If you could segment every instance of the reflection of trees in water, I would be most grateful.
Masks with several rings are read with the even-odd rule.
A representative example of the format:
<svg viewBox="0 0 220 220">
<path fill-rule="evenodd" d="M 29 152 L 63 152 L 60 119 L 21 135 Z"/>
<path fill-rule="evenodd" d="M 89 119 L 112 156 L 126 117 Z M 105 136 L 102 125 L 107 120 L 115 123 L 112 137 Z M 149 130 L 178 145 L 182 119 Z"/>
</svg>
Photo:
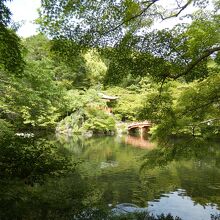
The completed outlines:
<svg viewBox="0 0 220 220">
<path fill-rule="evenodd" d="M 84 146 L 86 146 L 81 154 L 81 158 L 85 161 L 80 165 L 80 167 L 83 173 L 87 178 L 94 178 L 99 188 L 103 190 L 103 197 L 104 203 L 117 204 L 117 202 L 125 202 L 130 201 L 143 206 L 145 203 L 144 199 L 139 200 L 140 196 L 136 196 L 140 194 L 144 195 L 139 179 L 138 166 L 137 157 L 141 157 L 142 153 L 139 149 L 133 148 L 121 142 L 113 137 L 98 137 L 84 140 Z"/>
<path fill-rule="evenodd" d="M 138 147 L 145 149 L 153 149 L 155 146 L 155 144 L 154 144 L 148 140 L 143 137 L 137 136 L 127 135 L 124 140 L 126 144 L 129 144 L 133 146 Z"/>
<path fill-rule="evenodd" d="M 127 145 L 122 143 L 114 137 L 95 137 L 97 138 L 93 138 L 84 140 L 84 146 L 85 146 L 81 154 L 81 157 L 91 161 L 101 162 L 106 161 L 124 161 L 124 163 L 128 163 L 128 165 L 131 161 L 134 165 L 136 163 L 135 160 L 134 155 L 139 152 L 140 153 L 138 150 L 132 148 L 127 146 Z"/>
<path fill-rule="evenodd" d="M 0 219 L 43 219 L 71 219 L 75 215 L 82 212 L 85 209 L 91 207 L 87 204 L 92 204 L 95 206 L 100 198 L 98 191 L 90 186 L 81 178 L 79 174 L 75 173 L 67 177 L 53 178 L 49 178 L 41 185 L 35 185 L 31 187 L 22 183 L 21 181 L 12 181 L 14 182 L 7 181 L 7 185 L 4 184 L 4 182 L 0 182 L 1 189 L 4 190 L 1 194 L 0 205 Z"/>
<path fill-rule="evenodd" d="M 82 136 L 78 135 L 67 136 L 65 135 L 57 135 L 58 144 L 57 142 L 57 144 L 69 150 L 71 154 L 79 155 L 83 152 L 85 147 L 86 147 L 84 143 L 84 138 Z"/>
<path fill-rule="evenodd" d="M 29 138 L 12 137 L 6 140 L 0 140 L 0 175 L 1 179 L 14 179 L 16 178 L 22 180 L 28 184 L 32 184 L 43 181 L 44 177 L 62 174 L 69 170 L 70 166 L 74 167 L 76 165 L 72 161 L 67 152 L 56 146 L 54 142 L 40 138 L 39 139 Z"/>
<path fill-rule="evenodd" d="M 219 144 L 215 142 L 208 142 L 201 139 L 192 139 L 190 140 L 174 141 L 166 144 L 166 145 L 153 150 L 146 155 L 144 163 L 142 165 L 142 180 L 146 187 L 148 192 L 149 199 L 155 198 L 155 194 L 160 195 L 160 192 L 168 192 L 173 191 L 178 188 L 186 189 L 186 195 L 190 196 L 195 202 L 206 206 L 209 203 L 216 203 L 220 208 L 220 168 L 219 164 L 220 158 L 220 153 Z M 152 182 L 151 176 L 153 178 Z"/>
<path fill-rule="evenodd" d="M 9 140 L 4 140 L 3 144 L 1 139 L 0 164 L 1 177 L 0 184 L 0 219 L 69 219 L 78 213 L 80 213 L 86 208 L 95 207 L 100 200 L 100 193 L 98 188 L 94 187 L 90 182 L 85 180 L 77 170 L 76 165 L 78 161 L 73 161 L 70 153 L 67 149 L 56 146 L 54 141 L 48 141 L 44 139 L 30 139 L 12 138 Z"/>
<path fill-rule="evenodd" d="M 175 140 L 171 140 L 162 145 L 160 145 L 155 149 L 151 151 L 146 155 L 145 159 L 146 159 L 142 166 L 143 167 L 150 167 L 163 166 L 169 164 L 169 162 L 174 161 L 195 159 L 200 165 L 205 162 L 214 162 L 217 167 L 220 167 L 220 164 L 218 159 L 220 158 L 220 151 L 218 142 L 205 141 L 205 140 L 197 138 L 189 138 L 191 139 Z"/>
<path fill-rule="evenodd" d="M 200 139 L 194 139 L 194 141 L 174 141 L 166 146 L 148 151 L 145 157 L 145 162 L 141 173 L 139 173 L 139 163 L 136 158 L 147 152 L 118 142 L 111 137 L 102 138 L 87 139 L 81 144 L 81 140 L 77 139 L 75 143 L 79 143 L 82 147 L 81 156 L 89 162 L 84 161 L 79 167 L 81 172 L 83 168 L 85 172 L 79 173 L 77 168 L 70 163 L 73 158 L 72 154 L 76 152 L 70 150 L 75 146 L 72 141 L 70 147 L 56 146 L 54 141 L 38 140 L 39 141 L 26 140 L 26 142 L 4 145 L 5 149 L 1 151 L 1 161 L 4 154 L 8 153 L 8 158 L 13 159 L 13 162 L 16 166 L 14 172 L 18 168 L 22 171 L 26 166 L 34 171 L 32 174 L 37 174 L 39 178 L 44 176 L 43 181 L 33 181 L 32 186 L 25 184 L 24 180 L 17 175 L 16 178 L 5 178 L 0 181 L 1 192 L 0 193 L 0 219 L 69 219 L 76 214 L 89 209 L 94 211 L 94 207 L 101 208 L 106 208 L 107 203 L 115 205 L 119 203 L 129 202 L 137 205 L 140 207 L 146 207 L 147 201 L 151 201 L 160 198 L 162 194 L 174 191 L 179 188 L 185 189 L 184 194 L 192 198 L 192 200 L 203 205 L 210 203 L 216 204 L 220 207 L 220 150 L 217 144 L 206 142 Z M 107 167 L 102 169 L 100 165 L 104 161 L 117 161 L 117 166 Z M 20 161 L 21 157 L 23 161 L 19 163 L 15 163 Z"/>
<path fill-rule="evenodd" d="M 139 175 L 138 170 L 137 155 L 146 154 L 144 152 L 132 147 L 116 141 L 113 137 L 95 138 L 84 140 L 84 147 L 81 156 L 89 161 L 82 164 L 84 168 L 91 178 L 95 176 L 100 188 L 102 188 L 104 202 L 115 204 L 118 202 L 130 202 L 143 207 L 146 206 L 146 202 L 160 197 L 164 193 L 174 191 L 178 188 L 182 188 L 186 190 L 186 195 L 192 197 L 195 201 L 205 205 L 209 202 L 219 204 L 219 197 L 220 193 L 218 184 L 219 180 L 219 152 L 218 148 L 215 144 L 211 144 L 200 139 L 173 141 L 162 147 L 147 152 L 144 161 L 141 176 Z M 102 162 L 110 163 L 117 162 L 117 166 L 107 166 L 102 169 Z"/>
</svg>

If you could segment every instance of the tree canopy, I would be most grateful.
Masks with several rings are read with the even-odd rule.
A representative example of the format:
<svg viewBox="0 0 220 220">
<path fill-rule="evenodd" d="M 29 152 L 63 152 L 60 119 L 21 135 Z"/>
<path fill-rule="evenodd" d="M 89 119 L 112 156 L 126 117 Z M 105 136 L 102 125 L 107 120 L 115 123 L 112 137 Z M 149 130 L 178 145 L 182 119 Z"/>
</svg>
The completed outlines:
<svg viewBox="0 0 220 220">
<path fill-rule="evenodd" d="M 10 73 L 17 74 L 21 74 L 24 65 L 22 55 L 21 53 L 22 49 L 21 43 L 19 38 L 16 34 L 14 29 L 13 31 L 12 26 L 11 13 L 10 11 L 6 5 L 7 0 L 1 0 L 0 3 L 0 68 L 1 72 L 4 71 L 9 71 Z M 4 80 L 2 76 L 1 77 L 2 82 Z"/>
<path fill-rule="evenodd" d="M 26 125 L 45 127 L 55 127 L 60 120 L 66 125 L 65 117 L 72 117 L 79 112 L 84 112 L 81 116 L 91 122 L 87 127 L 92 127 L 96 120 L 90 120 L 90 118 L 100 116 L 97 110 L 89 110 L 91 101 L 101 98 L 97 94 L 103 91 L 112 95 L 119 95 L 119 100 L 111 109 L 119 120 L 143 120 L 148 119 L 156 123 L 158 131 L 175 133 L 177 128 L 190 126 L 194 128 L 201 125 L 209 119 L 213 120 L 217 118 L 219 101 L 218 92 L 220 52 L 220 30 L 219 1 L 185 0 L 174 0 L 168 7 L 160 0 L 156 0 L 84 1 L 42 0 L 42 4 L 37 21 L 41 27 L 42 34 L 21 40 L 11 28 L 10 10 L 4 5 L 6 1 L 2 1 L 1 34 L 4 40 L 0 42 L 1 70 L 1 83 L 2 87 L 1 108 L 2 117 L 12 122 L 17 121 Z M 157 29 L 158 22 L 163 25 L 163 21 L 182 16 L 192 20 L 188 23 L 180 22 L 169 29 L 163 28 Z M 107 106 L 99 100 L 93 107 L 98 108 Z M 189 13 L 189 9 L 195 10 Z M 170 130 L 166 129 L 169 124 Z M 104 124 L 104 129 L 108 130 Z M 128 108 L 131 102 L 132 106 Z"/>
<path fill-rule="evenodd" d="M 109 71 L 112 76 L 117 75 L 116 81 L 120 81 L 118 77 L 124 77 L 125 72 L 135 74 L 145 75 L 150 74 L 162 81 L 166 79 L 177 79 L 184 76 L 187 80 L 191 80 L 207 76 L 206 64 L 212 54 L 216 57 L 220 49 L 219 40 L 219 28 L 218 1 L 215 1 L 212 10 L 208 12 L 204 8 L 212 2 L 210 1 L 191 0 L 179 1 L 173 1 L 169 9 L 158 0 L 146 1 L 123 0 L 119 1 L 65 1 L 55 0 L 53 1 L 42 1 L 42 5 L 39 22 L 43 31 L 53 38 L 65 39 L 72 40 L 80 45 L 104 48 L 115 48 L 110 55 L 116 59 L 110 65 Z M 180 16 L 191 6 L 197 7 L 198 11 L 193 14 L 184 14 L 192 19 L 192 24 L 183 23 L 176 26 L 171 30 L 152 30 L 152 25 L 165 20 Z"/>
<path fill-rule="evenodd" d="M 140 190 L 140 204 L 146 205 L 146 196 L 152 201 L 158 193 L 174 190 L 179 186 L 185 186 L 192 198 L 204 205 L 208 202 L 219 204 L 218 190 L 219 152 L 215 146 L 202 141 L 197 137 L 220 138 L 220 14 L 220 0 L 200 0 L 172 0 L 170 5 L 165 5 L 162 0 L 43 0 L 37 21 L 40 25 L 41 33 L 24 39 L 17 36 L 15 26 L 11 18 L 11 13 L 6 4 L 9 0 L 0 0 L 0 178 L 1 193 L 0 206 L 5 212 L 0 212 L 0 218 L 10 218 L 63 219 L 85 219 L 90 210 L 92 214 L 98 210 L 103 197 L 108 197 L 117 204 L 119 194 L 126 195 L 131 186 L 132 199 L 139 196 L 132 180 L 136 179 L 146 187 L 146 193 Z M 108 179 L 102 165 L 117 161 L 113 150 L 128 164 L 135 165 L 136 156 L 129 161 L 125 153 L 135 149 L 123 146 L 120 153 L 120 144 L 115 142 L 111 143 L 111 138 L 99 139 L 88 139 L 92 134 L 103 135 L 111 135 L 118 132 L 120 141 L 126 141 L 121 136 L 131 122 L 150 120 L 152 126 L 149 131 L 150 137 L 156 139 L 159 147 L 153 150 L 145 157 L 143 167 L 148 168 L 142 179 L 126 168 L 121 171 L 119 162 L 108 166 L 113 172 Z M 165 20 L 177 18 L 190 19 L 188 23 L 181 22 L 169 28 L 161 28 Z M 132 182 L 118 185 L 120 190 L 112 191 L 111 185 L 118 189 L 117 182 L 123 171 Z M 199 191 L 197 181 L 209 177 L 216 180 L 212 186 L 207 180 Z M 52 138 L 46 141 L 39 137 L 44 131 L 48 136 L 52 130 L 59 138 Z M 90 177 L 104 182 L 100 187 L 91 182 Z M 199 171 L 195 182 L 190 180 L 195 169 Z M 84 163 L 91 155 L 92 163 Z M 165 170 L 159 171 L 157 166 L 164 166 Z M 81 162 L 78 157 L 82 152 L 84 155 Z M 190 187 L 185 183 L 186 178 L 190 184 L 194 187 Z M 163 215 L 160 219 L 173 219 Z M 175 137 L 181 137 L 179 143 Z M 71 135 L 76 141 L 70 140 Z M 194 12 L 188 12 L 193 7 Z M 170 165 L 171 173 L 167 171 Z M 203 159 L 204 154 L 208 160 Z M 85 139 L 85 144 L 80 139 Z M 178 163 L 182 166 L 180 170 Z"/>
</svg>

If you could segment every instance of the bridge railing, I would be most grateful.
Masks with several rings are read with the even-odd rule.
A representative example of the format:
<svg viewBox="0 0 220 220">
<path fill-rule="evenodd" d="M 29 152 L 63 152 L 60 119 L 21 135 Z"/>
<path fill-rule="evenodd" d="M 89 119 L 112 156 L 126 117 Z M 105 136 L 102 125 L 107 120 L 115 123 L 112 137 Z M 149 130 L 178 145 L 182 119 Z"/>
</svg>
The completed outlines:
<svg viewBox="0 0 220 220">
<path fill-rule="evenodd" d="M 145 121 L 143 122 L 135 122 L 128 125 L 128 128 L 133 127 L 137 127 L 147 125 L 145 126 L 149 126 L 153 124 L 149 121 Z"/>
</svg>

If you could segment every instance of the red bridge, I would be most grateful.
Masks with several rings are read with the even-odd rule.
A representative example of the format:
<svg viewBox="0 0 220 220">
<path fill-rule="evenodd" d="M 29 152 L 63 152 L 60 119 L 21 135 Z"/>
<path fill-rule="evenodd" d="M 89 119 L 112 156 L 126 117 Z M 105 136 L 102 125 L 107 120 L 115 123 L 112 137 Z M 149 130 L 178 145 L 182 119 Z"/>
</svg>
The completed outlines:
<svg viewBox="0 0 220 220">
<path fill-rule="evenodd" d="M 135 122 L 128 125 L 128 130 L 135 128 L 152 127 L 150 126 L 153 124 L 149 121 L 146 121 L 142 122 Z"/>
<path fill-rule="evenodd" d="M 139 129 L 140 136 L 143 136 L 144 131 L 151 127 L 152 125 L 153 124 L 149 121 L 145 121 L 143 122 L 136 122 L 129 124 L 127 128 L 128 128 L 128 132 L 134 129 Z"/>
</svg>

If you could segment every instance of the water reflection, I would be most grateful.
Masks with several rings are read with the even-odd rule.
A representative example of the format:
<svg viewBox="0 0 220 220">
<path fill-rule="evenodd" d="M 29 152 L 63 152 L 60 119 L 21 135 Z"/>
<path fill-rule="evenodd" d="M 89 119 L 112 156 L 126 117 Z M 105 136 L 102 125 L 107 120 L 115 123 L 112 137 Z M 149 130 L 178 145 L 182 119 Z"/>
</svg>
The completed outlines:
<svg viewBox="0 0 220 220">
<path fill-rule="evenodd" d="M 210 204 L 203 206 L 193 201 L 190 197 L 185 195 L 187 191 L 180 189 L 176 191 L 172 192 L 161 195 L 160 199 L 149 202 L 148 203 L 147 207 L 141 208 L 136 205 L 128 203 L 119 204 L 111 210 L 117 215 L 129 213 L 150 213 L 155 216 L 159 216 L 163 214 L 181 218 L 183 220 L 210 220 L 214 218 L 214 216 L 219 216 L 220 212 L 215 204 Z"/>
<path fill-rule="evenodd" d="M 219 215 L 220 213 L 217 206 L 214 204 L 201 205 L 192 200 L 189 196 L 186 196 L 187 192 L 185 190 L 179 189 L 176 191 L 165 194 L 164 193 L 158 201 L 156 201 L 148 202 L 148 210 L 149 212 L 155 214 L 153 215 L 170 214 L 173 216 L 177 216 L 184 220 L 208 220 L 212 219 L 212 216 Z"/>
<path fill-rule="evenodd" d="M 93 209 L 100 201 L 99 192 L 89 181 L 85 181 L 76 168 L 78 161 L 73 159 L 69 150 L 65 148 L 58 147 L 54 140 L 39 138 L 40 139 L 13 137 L 9 139 L 0 140 L 0 220 L 27 219 L 43 219 L 41 220 L 50 219 L 73 219 L 74 215 L 81 213 L 85 209 L 91 208 L 90 203 Z"/>
<path fill-rule="evenodd" d="M 7 154 L 7 158 L 13 158 L 17 159 L 20 171 L 27 167 L 28 162 L 32 171 L 38 171 L 37 175 L 48 174 L 42 183 L 37 182 L 32 185 L 28 185 L 20 178 L 0 181 L 0 219 L 72 219 L 77 214 L 85 213 L 87 209 L 93 210 L 110 207 L 109 209 L 120 208 L 127 209 L 126 204 L 130 204 L 130 210 L 142 212 L 149 211 L 155 214 L 170 213 L 183 219 L 210 219 L 211 214 L 220 214 L 220 147 L 218 142 L 207 142 L 200 139 L 174 140 L 164 146 L 153 149 L 132 147 L 131 142 L 127 144 L 130 137 L 126 139 L 113 137 L 100 137 L 85 139 L 81 137 L 73 137 L 72 139 L 55 141 L 45 140 L 40 144 L 26 143 L 16 144 L 12 149 L 11 142 L 8 149 L 2 147 L 0 162 L 6 158 L 3 153 Z M 76 170 L 71 168 L 71 161 L 77 161 L 81 161 Z M 8 160 L 3 163 L 8 166 L 12 160 Z M 21 167 L 20 161 L 21 155 L 24 162 Z M 63 175 L 57 177 L 58 171 Z M 94 219 L 107 219 L 103 217 Z M 15 151 L 18 156 L 15 158 Z M 53 176 L 50 175 L 53 170 Z"/>
<path fill-rule="evenodd" d="M 130 203 L 135 205 L 145 210 L 148 204 L 155 204 L 149 202 L 158 200 L 159 202 L 154 206 L 155 212 L 149 209 L 153 213 L 160 213 L 159 210 L 163 208 L 163 203 L 161 197 L 167 196 L 166 202 L 169 203 L 169 197 L 172 205 L 173 196 L 178 188 L 184 189 L 184 200 L 179 200 L 183 207 L 186 206 L 184 202 L 186 198 L 190 198 L 200 207 L 206 207 L 207 213 L 211 214 L 210 204 L 214 204 L 215 210 L 219 209 L 220 205 L 220 168 L 219 164 L 220 154 L 220 149 L 218 143 L 205 142 L 199 139 L 189 140 L 173 140 L 165 146 L 161 146 L 155 149 L 147 150 L 153 146 L 148 140 L 142 140 L 137 137 L 128 137 L 122 139 L 110 137 L 89 139 L 85 140 L 79 156 L 84 159 L 81 172 L 86 176 L 95 180 L 95 182 L 102 191 L 102 198 L 105 204 L 117 207 L 119 204 Z M 140 140 L 148 145 L 144 147 L 145 151 L 136 147 L 132 147 L 132 143 L 139 145 Z M 184 214 L 182 210 L 178 205 L 171 208 L 183 218 Z M 196 205 L 192 202 L 188 204 L 192 206 Z M 182 198 L 178 190 L 178 196 Z M 142 165 L 142 171 L 139 170 Z"/>
<path fill-rule="evenodd" d="M 135 147 L 139 147 L 143 149 L 153 149 L 155 146 L 155 144 L 151 142 L 147 139 L 146 139 L 142 136 L 137 136 L 127 135 L 126 137 L 125 135 L 124 142 L 127 144 L 129 144 Z"/>
<path fill-rule="evenodd" d="M 145 161 L 142 165 L 143 172 L 142 179 L 148 189 L 148 201 L 153 201 L 158 200 L 158 202 L 148 203 L 152 205 L 154 209 L 149 209 L 154 213 L 161 213 L 166 209 L 173 214 L 177 214 L 184 219 L 210 219 L 210 215 L 216 212 L 219 214 L 220 202 L 220 168 L 219 164 L 220 158 L 220 147 L 218 142 L 205 141 L 201 139 L 189 139 L 187 140 L 174 140 L 148 153 L 145 157 Z M 185 214 L 185 209 L 189 209 L 189 215 Z M 179 191 L 175 191 L 179 188 L 184 190 Z M 200 209 L 201 207 L 205 208 L 205 211 Z M 172 194 L 169 192 L 175 192 Z M 175 205 L 175 199 L 177 200 Z"/>
</svg>

